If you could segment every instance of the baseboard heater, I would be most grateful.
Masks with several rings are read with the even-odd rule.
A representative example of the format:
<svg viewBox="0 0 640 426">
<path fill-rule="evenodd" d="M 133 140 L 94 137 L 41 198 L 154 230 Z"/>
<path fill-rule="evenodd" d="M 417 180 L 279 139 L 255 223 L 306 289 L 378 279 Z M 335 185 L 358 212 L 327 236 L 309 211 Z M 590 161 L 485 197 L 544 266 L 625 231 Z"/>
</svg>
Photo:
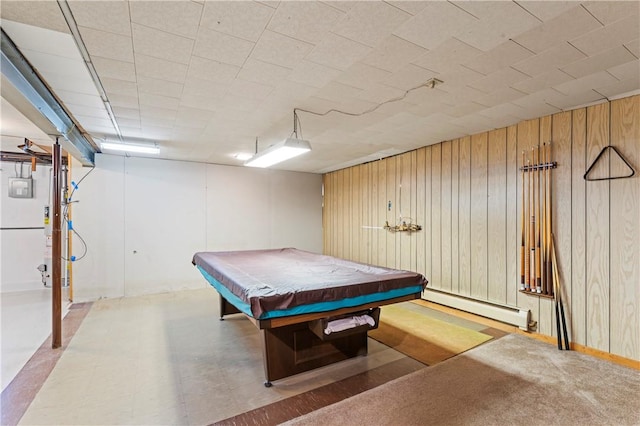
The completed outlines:
<svg viewBox="0 0 640 426">
<path fill-rule="evenodd" d="M 430 289 L 426 289 L 423 293 L 423 299 L 439 304 L 499 321 L 516 326 L 523 330 L 527 331 L 530 320 L 530 311 L 517 308 L 504 306 L 476 300 Z"/>
</svg>

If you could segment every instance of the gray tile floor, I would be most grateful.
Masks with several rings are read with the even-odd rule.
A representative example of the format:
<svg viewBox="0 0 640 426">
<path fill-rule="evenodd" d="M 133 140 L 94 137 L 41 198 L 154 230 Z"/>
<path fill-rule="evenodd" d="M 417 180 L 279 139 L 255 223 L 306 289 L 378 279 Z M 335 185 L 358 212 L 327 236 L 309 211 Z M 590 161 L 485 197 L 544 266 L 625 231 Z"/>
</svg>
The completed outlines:
<svg viewBox="0 0 640 426">
<path fill-rule="evenodd" d="M 218 319 L 218 296 L 212 288 L 130 298 L 100 300 L 95 303 L 56 366 L 20 422 L 25 425 L 120 424 L 209 424 L 290 397 L 403 358 L 402 354 L 370 339 L 369 355 L 349 360 L 275 382 L 273 388 L 265 388 L 259 332 L 256 327 L 241 315 L 231 316 L 224 321 Z"/>
</svg>

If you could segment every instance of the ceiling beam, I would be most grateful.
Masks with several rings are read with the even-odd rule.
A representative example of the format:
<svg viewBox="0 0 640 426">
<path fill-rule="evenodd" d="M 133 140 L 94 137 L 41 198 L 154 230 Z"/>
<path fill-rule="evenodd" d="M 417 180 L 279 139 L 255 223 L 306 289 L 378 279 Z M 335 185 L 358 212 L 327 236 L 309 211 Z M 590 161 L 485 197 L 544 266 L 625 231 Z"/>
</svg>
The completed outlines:
<svg viewBox="0 0 640 426">
<path fill-rule="evenodd" d="M 2 74 L 33 107 L 53 125 L 60 137 L 65 138 L 62 142 L 64 149 L 72 155 L 85 166 L 93 166 L 95 161 L 95 155 L 98 150 L 96 145 L 89 135 L 82 129 L 59 101 L 35 69 L 22 54 L 4 30 L 1 30 L 1 66 Z"/>
</svg>

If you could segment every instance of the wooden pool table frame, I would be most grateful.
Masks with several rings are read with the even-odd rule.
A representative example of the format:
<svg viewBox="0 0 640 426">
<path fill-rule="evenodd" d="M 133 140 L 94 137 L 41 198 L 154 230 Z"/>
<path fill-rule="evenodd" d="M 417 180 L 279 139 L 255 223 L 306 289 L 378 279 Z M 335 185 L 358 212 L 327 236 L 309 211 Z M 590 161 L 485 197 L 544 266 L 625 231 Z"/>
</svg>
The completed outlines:
<svg viewBox="0 0 640 426">
<path fill-rule="evenodd" d="M 421 298 L 421 293 L 414 293 L 409 295 L 356 306 L 349 308 L 342 308 L 330 311 L 289 316 L 260 320 L 245 315 L 260 330 L 262 337 L 263 362 L 265 375 L 265 387 L 271 387 L 273 381 L 354 357 L 367 354 L 367 335 L 368 327 L 359 327 L 342 332 L 332 333 L 330 338 L 320 337 L 311 328 L 317 329 L 317 322 L 331 318 L 352 315 L 387 305 Z M 220 319 L 223 320 L 225 315 L 241 313 L 236 307 L 220 295 Z"/>
</svg>

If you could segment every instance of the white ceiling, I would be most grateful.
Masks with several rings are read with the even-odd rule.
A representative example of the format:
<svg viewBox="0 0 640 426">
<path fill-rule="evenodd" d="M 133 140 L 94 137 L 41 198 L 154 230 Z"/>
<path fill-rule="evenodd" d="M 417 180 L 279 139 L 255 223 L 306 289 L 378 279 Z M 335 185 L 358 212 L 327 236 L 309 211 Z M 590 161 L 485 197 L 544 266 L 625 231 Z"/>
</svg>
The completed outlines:
<svg viewBox="0 0 640 426">
<path fill-rule="evenodd" d="M 357 117 L 333 113 L 321 116 L 300 112 L 301 136 L 311 141 L 313 151 L 278 167 L 289 170 L 323 172 L 406 151 L 434 143 L 511 124 L 640 90 L 640 1 L 609 2 L 501 1 L 426 2 L 414 1 L 319 2 L 315 1 L 252 2 L 246 1 L 74 1 L 68 2 L 124 139 L 158 141 L 163 158 L 239 165 L 233 154 L 254 151 L 257 137 L 260 150 L 292 134 L 294 107 L 322 113 L 334 109 L 357 114 L 397 97 L 435 77 L 445 82 L 432 90 L 424 86 L 409 92 L 404 99 L 384 104 L 373 112 Z M 117 138 L 116 131 L 85 68 L 56 1 L 1 1 L 2 26 L 85 129 L 97 140 Z"/>
</svg>

